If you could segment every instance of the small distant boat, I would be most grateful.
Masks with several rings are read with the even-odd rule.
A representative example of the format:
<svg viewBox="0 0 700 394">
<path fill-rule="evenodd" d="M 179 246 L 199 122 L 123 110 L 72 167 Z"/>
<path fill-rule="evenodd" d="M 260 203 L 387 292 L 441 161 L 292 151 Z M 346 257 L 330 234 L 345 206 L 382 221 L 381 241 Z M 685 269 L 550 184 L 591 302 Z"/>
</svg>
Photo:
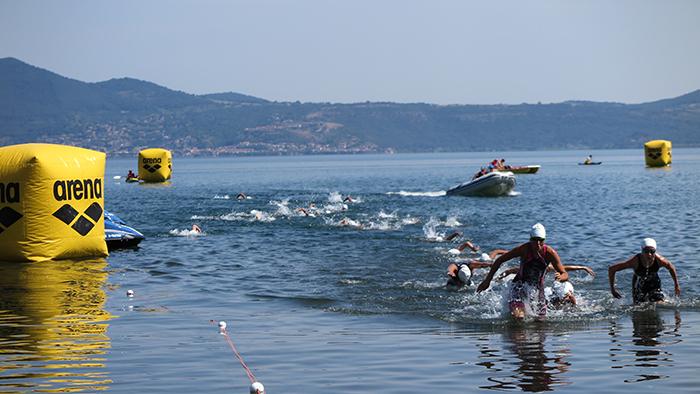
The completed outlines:
<svg viewBox="0 0 700 394">
<path fill-rule="evenodd" d="M 603 163 L 601 162 L 591 162 L 587 163 L 578 163 L 578 165 L 599 165 Z"/>
<path fill-rule="evenodd" d="M 139 182 L 139 179 L 136 177 L 127 177 L 126 179 L 125 177 L 125 182 L 130 183 L 135 182 Z"/>
<path fill-rule="evenodd" d="M 515 175 L 511 172 L 504 172 L 496 171 L 484 175 L 471 181 L 460 184 L 447 190 L 446 194 L 452 196 L 475 196 L 494 197 L 507 195 L 512 191 L 515 186 Z"/>
<path fill-rule="evenodd" d="M 532 174 L 537 173 L 541 166 L 539 165 L 528 165 L 524 166 L 510 166 L 508 167 L 504 170 L 497 170 L 500 172 L 511 172 L 515 174 Z"/>
<path fill-rule="evenodd" d="M 107 244 L 108 250 L 112 250 L 122 248 L 134 248 L 145 238 L 143 234 L 129 226 L 121 219 L 117 216 L 104 210 L 105 238 Z"/>
</svg>

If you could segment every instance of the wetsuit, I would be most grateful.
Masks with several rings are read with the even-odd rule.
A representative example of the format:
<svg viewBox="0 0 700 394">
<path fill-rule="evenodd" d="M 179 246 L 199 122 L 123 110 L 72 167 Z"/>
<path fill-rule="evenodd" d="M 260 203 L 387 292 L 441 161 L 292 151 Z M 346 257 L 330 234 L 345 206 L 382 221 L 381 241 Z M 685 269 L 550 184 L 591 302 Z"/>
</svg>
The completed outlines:
<svg viewBox="0 0 700 394">
<path fill-rule="evenodd" d="M 658 273 L 660 266 L 658 258 L 654 255 L 654 260 L 648 268 L 643 266 L 641 259 L 641 254 L 637 254 L 637 263 L 634 269 L 634 273 L 632 281 L 633 297 L 633 303 L 649 302 L 664 301 L 664 295 L 661 290 L 661 282 Z"/>
<path fill-rule="evenodd" d="M 529 299 L 528 294 L 528 290 L 533 289 L 538 289 L 538 298 L 536 308 L 531 308 L 541 316 L 546 315 L 546 299 L 544 293 L 544 278 L 548 264 L 544 257 L 547 252 L 547 246 L 543 244 L 543 254 L 541 254 L 534 248 L 532 244 L 528 244 L 528 251 L 525 257 L 521 259 L 520 267 L 518 272 L 512 282 L 509 303 L 511 309 L 516 308 L 524 308 L 525 300 Z"/>
</svg>

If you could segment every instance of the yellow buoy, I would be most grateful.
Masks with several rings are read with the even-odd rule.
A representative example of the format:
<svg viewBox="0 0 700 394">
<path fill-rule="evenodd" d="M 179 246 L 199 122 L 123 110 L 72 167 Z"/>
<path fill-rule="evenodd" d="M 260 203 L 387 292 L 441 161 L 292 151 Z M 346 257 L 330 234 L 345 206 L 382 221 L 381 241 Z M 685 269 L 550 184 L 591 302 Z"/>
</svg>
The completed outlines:
<svg viewBox="0 0 700 394">
<path fill-rule="evenodd" d="M 671 141 L 663 140 L 653 140 L 647 142 L 644 144 L 645 158 L 646 165 L 650 167 L 662 167 L 670 165 L 672 160 L 672 154 L 671 150 L 672 146 Z"/>
<path fill-rule="evenodd" d="M 163 182 L 171 178 L 172 170 L 172 153 L 166 149 L 158 148 L 151 148 L 140 151 L 138 157 L 138 177 L 145 182 Z"/>
<path fill-rule="evenodd" d="M 0 148 L 0 261 L 40 261 L 44 260 L 107 256 L 104 227 L 103 211 L 104 203 L 103 190 L 105 159 L 105 153 L 70 146 L 47 144 L 22 144 Z"/>
</svg>

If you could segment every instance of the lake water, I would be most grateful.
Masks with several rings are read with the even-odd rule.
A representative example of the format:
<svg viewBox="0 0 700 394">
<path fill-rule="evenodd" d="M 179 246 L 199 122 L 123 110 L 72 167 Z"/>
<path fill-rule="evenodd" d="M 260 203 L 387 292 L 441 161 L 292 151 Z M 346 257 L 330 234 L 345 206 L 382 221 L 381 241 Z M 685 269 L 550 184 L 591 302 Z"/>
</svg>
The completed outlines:
<svg viewBox="0 0 700 394">
<path fill-rule="evenodd" d="M 215 323 L 227 321 L 229 335 L 267 393 L 400 393 L 506 391 L 619 392 L 697 392 L 700 382 L 695 365 L 700 347 L 700 262 L 695 254 L 700 250 L 700 149 L 675 149 L 672 168 L 647 169 L 641 149 L 616 151 L 497 152 L 489 153 L 185 159 L 175 157 L 172 183 L 157 185 L 128 184 L 112 178 L 135 168 L 135 160 L 107 160 L 105 206 L 148 237 L 137 250 L 114 251 L 106 260 L 0 265 L 0 392 L 214 392 L 247 393 L 250 382 Z M 571 276 L 580 304 L 576 310 L 552 311 L 545 321 L 512 322 L 502 310 L 507 283 L 494 282 L 491 289 L 477 296 L 472 287 L 453 292 L 444 288 L 448 263 L 477 255 L 453 256 L 447 251 L 469 238 L 484 250 L 513 247 L 527 240 L 529 227 L 537 221 L 547 226 L 548 244 L 556 248 L 565 264 L 587 264 L 597 272 L 595 279 L 575 271 Z M 672 298 L 672 282 L 666 270 L 659 272 L 669 305 L 631 307 L 631 272 L 619 272 L 616 283 L 626 298 L 617 301 L 610 296 L 606 267 L 636 254 L 643 236 L 657 239 L 659 252 L 676 265 L 683 294 Z M 513 164 L 541 164 L 539 174 L 518 176 L 514 196 L 495 198 L 446 197 L 444 190 L 470 177 L 480 166 L 498 156 Z M 589 152 L 602 166 L 577 166 Z M 194 222 L 204 228 L 205 235 L 188 234 Z M 456 230 L 464 237 L 448 242 L 440 240 Z M 350 194 L 356 200 L 344 207 L 340 197 Z M 296 211 L 314 204 L 311 217 Z M 244 192 L 251 198 L 237 201 L 238 192 Z M 486 271 L 475 272 L 477 283 Z"/>
</svg>

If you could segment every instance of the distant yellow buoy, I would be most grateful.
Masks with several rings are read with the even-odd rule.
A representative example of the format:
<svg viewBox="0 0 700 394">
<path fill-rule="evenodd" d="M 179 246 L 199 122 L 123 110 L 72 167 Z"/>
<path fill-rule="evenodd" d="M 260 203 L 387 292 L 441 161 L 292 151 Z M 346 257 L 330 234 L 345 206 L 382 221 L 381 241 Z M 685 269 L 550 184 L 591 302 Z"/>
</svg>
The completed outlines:
<svg viewBox="0 0 700 394">
<path fill-rule="evenodd" d="M 32 261 L 107 256 L 103 214 L 104 201 L 103 192 L 105 161 L 105 153 L 70 146 L 47 144 L 22 144 L 0 148 L 0 261 Z"/>
<path fill-rule="evenodd" d="M 139 152 L 138 161 L 138 177 L 145 182 L 163 182 L 171 178 L 172 170 L 172 153 L 166 149 L 158 148 L 152 148 L 148 149 L 145 149 Z"/>
<path fill-rule="evenodd" d="M 662 167 L 670 165 L 672 160 L 672 145 L 671 141 L 663 140 L 653 140 L 647 142 L 644 144 L 645 158 L 646 165 L 650 167 Z"/>
</svg>

